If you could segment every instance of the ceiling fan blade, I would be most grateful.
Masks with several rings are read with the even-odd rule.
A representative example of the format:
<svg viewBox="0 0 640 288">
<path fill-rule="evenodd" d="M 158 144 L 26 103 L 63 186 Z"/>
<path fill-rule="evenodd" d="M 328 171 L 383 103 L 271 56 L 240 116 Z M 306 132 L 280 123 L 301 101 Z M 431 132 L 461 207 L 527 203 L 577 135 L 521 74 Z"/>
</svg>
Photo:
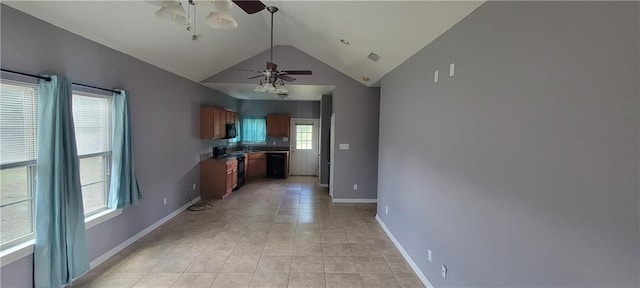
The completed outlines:
<svg viewBox="0 0 640 288">
<path fill-rule="evenodd" d="M 260 1 L 246 0 L 232 0 L 232 2 L 236 4 L 239 7 L 245 12 L 248 14 L 253 14 L 263 10 L 267 7 L 267 6 Z"/>
<path fill-rule="evenodd" d="M 245 69 L 238 69 L 234 68 L 230 70 L 239 71 L 245 71 L 249 72 L 262 73 L 262 71 L 255 70 Z"/>
<path fill-rule="evenodd" d="M 262 75 L 259 75 L 255 76 L 252 77 L 246 79 L 248 80 L 251 79 L 261 78 L 259 77 L 265 77 Z"/>
<path fill-rule="evenodd" d="M 312 75 L 312 71 L 308 70 L 285 70 L 281 72 L 283 72 L 289 75 Z"/>
<path fill-rule="evenodd" d="M 280 75 L 277 77 L 285 81 L 292 82 L 290 81 L 294 81 L 297 79 L 286 75 Z"/>
<path fill-rule="evenodd" d="M 277 64 L 271 62 L 267 62 L 266 66 L 267 68 L 267 70 L 276 71 L 277 71 Z"/>
</svg>

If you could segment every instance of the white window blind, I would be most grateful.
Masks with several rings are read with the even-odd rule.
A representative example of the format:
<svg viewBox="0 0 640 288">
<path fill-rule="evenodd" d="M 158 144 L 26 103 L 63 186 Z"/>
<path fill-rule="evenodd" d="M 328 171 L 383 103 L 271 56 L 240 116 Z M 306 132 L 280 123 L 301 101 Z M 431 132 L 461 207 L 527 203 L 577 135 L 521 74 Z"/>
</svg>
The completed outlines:
<svg viewBox="0 0 640 288">
<path fill-rule="evenodd" d="M 29 161 L 35 161 L 36 157 L 37 115 L 37 98 L 38 92 L 36 84 L 32 84 L 3 80 L 0 84 L 0 159 L 0 164 L 18 163 Z"/>
<path fill-rule="evenodd" d="M 111 150 L 111 133 L 110 129 L 111 125 L 111 119 L 110 98 L 104 97 L 99 97 L 80 95 L 74 93 L 73 98 L 73 114 L 78 155 L 87 155 L 106 152 Z"/>
<path fill-rule="evenodd" d="M 33 239 L 33 211 L 34 205 L 33 200 L 36 170 L 37 107 L 38 88 L 36 84 L 12 81 L 3 79 L 0 82 L 0 217 L 1 221 L 0 230 L 0 251 Z"/>
</svg>

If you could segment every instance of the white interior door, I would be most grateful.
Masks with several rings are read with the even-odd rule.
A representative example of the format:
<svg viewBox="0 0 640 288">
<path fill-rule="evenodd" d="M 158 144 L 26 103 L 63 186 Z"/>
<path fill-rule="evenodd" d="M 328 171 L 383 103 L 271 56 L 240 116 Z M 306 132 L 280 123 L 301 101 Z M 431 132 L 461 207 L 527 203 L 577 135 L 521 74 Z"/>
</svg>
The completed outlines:
<svg viewBox="0 0 640 288">
<path fill-rule="evenodd" d="M 318 157 L 319 151 L 318 147 L 319 125 L 317 119 L 291 119 L 291 175 L 309 175 L 318 176 Z"/>
<path fill-rule="evenodd" d="M 329 163 L 329 193 L 332 198 L 333 198 L 333 191 L 334 187 L 333 183 L 334 175 L 334 161 L 335 155 L 334 157 L 335 139 L 335 113 L 332 113 L 331 117 L 330 134 L 330 143 L 329 152 L 330 156 Z"/>
</svg>

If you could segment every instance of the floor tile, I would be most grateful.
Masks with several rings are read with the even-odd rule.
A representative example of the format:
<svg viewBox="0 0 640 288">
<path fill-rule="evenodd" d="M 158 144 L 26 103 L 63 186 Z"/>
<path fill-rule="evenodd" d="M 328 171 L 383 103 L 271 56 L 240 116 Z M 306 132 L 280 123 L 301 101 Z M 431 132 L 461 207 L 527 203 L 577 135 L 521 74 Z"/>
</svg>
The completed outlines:
<svg viewBox="0 0 640 288">
<path fill-rule="evenodd" d="M 353 255 L 349 244 L 347 243 L 324 243 L 322 244 L 323 254 L 325 256 L 351 256 Z"/>
<path fill-rule="evenodd" d="M 291 256 L 267 256 L 263 255 L 260 259 L 257 268 L 257 273 L 287 273 L 290 271 L 291 263 Z"/>
<path fill-rule="evenodd" d="M 367 288 L 399 288 L 400 286 L 396 279 L 392 273 L 359 273 L 364 287 Z"/>
<path fill-rule="evenodd" d="M 171 287 L 177 280 L 181 275 L 181 273 L 148 273 L 139 280 L 132 286 L 136 288 L 141 287 L 148 287 L 152 288 L 157 287 Z"/>
<path fill-rule="evenodd" d="M 293 241 L 270 241 L 268 242 L 267 242 L 262 253 L 263 255 L 280 256 L 285 256 L 292 255 L 293 245 Z"/>
<path fill-rule="evenodd" d="M 183 273 L 173 285 L 172 288 L 207 288 L 211 286 L 217 276 L 217 273 Z"/>
<path fill-rule="evenodd" d="M 254 273 L 261 255 L 230 255 L 223 267 L 221 271 L 229 273 Z"/>
<path fill-rule="evenodd" d="M 289 283 L 288 288 L 325 288 L 325 277 L 324 273 L 295 273 L 291 272 L 289 278 Z"/>
<path fill-rule="evenodd" d="M 324 261 L 322 256 L 293 256 L 291 264 L 291 272 L 298 272 L 319 273 L 324 273 Z"/>
<path fill-rule="evenodd" d="M 354 258 L 350 256 L 328 256 L 324 258 L 324 267 L 325 273 L 356 273 L 358 272 L 356 264 Z"/>
<path fill-rule="evenodd" d="M 289 273 L 256 273 L 252 279 L 250 287 L 254 288 L 287 288 L 289 279 Z"/>
<path fill-rule="evenodd" d="M 143 273 L 112 273 L 105 275 L 105 277 L 99 280 L 93 287 L 101 288 L 105 287 L 112 287 L 116 288 L 123 287 L 130 287 L 139 280 L 146 274 Z"/>
<path fill-rule="evenodd" d="M 219 288 L 228 288 L 232 287 L 237 288 L 245 288 L 249 287 L 254 273 L 219 273 L 211 287 Z"/>
<path fill-rule="evenodd" d="M 361 288 L 363 287 L 361 279 L 358 273 L 328 273 L 325 274 L 326 284 L 326 288 Z"/>
<path fill-rule="evenodd" d="M 302 256 L 322 256 L 322 243 L 306 242 L 297 242 L 297 240 L 294 244 L 293 251 L 293 255 Z"/>
<path fill-rule="evenodd" d="M 358 271 L 362 273 L 392 273 L 392 272 L 384 258 L 382 257 L 359 256 L 355 256 L 355 260 L 357 267 Z"/>
<path fill-rule="evenodd" d="M 424 286 L 421 281 L 415 274 L 416 273 L 398 273 L 395 275 L 396 279 L 402 288 L 424 288 Z"/>
</svg>

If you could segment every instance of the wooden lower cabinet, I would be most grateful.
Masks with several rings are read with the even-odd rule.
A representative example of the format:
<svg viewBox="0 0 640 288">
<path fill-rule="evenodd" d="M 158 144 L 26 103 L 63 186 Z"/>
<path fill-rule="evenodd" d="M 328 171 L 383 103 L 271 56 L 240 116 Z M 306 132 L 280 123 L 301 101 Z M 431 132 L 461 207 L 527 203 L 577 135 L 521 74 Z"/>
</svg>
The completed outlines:
<svg viewBox="0 0 640 288">
<path fill-rule="evenodd" d="M 262 152 L 257 153 L 251 153 L 247 154 L 247 171 L 246 176 L 248 179 L 255 178 L 262 178 L 266 177 L 267 172 L 266 153 Z"/>
<path fill-rule="evenodd" d="M 228 196 L 237 185 L 237 160 L 233 159 L 227 160 L 205 160 L 200 162 L 201 199 L 220 199 Z"/>
</svg>

